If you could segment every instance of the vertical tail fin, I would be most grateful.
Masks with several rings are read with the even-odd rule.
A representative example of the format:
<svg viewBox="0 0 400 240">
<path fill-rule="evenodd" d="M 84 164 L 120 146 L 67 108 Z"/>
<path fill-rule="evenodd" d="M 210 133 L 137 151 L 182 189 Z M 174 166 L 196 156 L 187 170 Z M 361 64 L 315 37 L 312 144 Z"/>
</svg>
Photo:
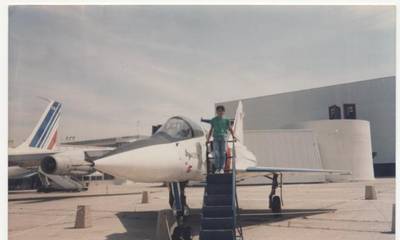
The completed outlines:
<svg viewBox="0 0 400 240">
<path fill-rule="evenodd" d="M 233 129 L 236 137 L 240 143 L 244 144 L 244 138 L 243 121 L 244 115 L 242 101 L 239 101 L 235 116 Z"/>
<path fill-rule="evenodd" d="M 57 132 L 59 124 L 61 109 L 62 104 L 56 101 L 47 99 L 50 102 L 45 111 L 42 115 L 39 121 L 33 130 L 31 134 L 20 146 L 37 148 L 46 149 L 50 150 L 54 148 L 56 141 L 57 136 Z"/>
</svg>

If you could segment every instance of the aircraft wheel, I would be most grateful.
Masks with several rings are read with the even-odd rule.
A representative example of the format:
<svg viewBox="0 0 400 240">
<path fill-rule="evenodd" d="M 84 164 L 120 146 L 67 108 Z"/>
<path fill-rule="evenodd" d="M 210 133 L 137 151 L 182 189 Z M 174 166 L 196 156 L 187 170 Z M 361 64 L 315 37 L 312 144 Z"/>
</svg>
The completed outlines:
<svg viewBox="0 0 400 240">
<path fill-rule="evenodd" d="M 182 237 L 184 240 L 192 240 L 191 231 L 191 227 L 187 226 L 185 228 L 184 226 Z"/>
<path fill-rule="evenodd" d="M 176 226 L 171 237 L 172 240 L 179 240 L 181 239 L 180 237 L 181 233 L 181 229 L 178 225 L 177 228 Z"/>
<path fill-rule="evenodd" d="M 281 213 L 282 210 L 281 205 L 281 200 L 279 196 L 275 195 L 273 197 L 272 195 L 270 207 L 273 213 Z"/>
<path fill-rule="evenodd" d="M 187 226 L 177 226 L 174 230 L 172 235 L 171 238 L 173 240 L 192 240 L 191 233 L 191 227 Z"/>
</svg>

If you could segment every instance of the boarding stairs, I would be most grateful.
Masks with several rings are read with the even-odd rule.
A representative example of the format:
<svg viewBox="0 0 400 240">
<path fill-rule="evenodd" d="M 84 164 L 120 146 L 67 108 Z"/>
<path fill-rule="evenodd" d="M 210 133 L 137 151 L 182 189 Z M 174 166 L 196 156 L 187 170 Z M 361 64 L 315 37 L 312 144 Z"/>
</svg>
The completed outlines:
<svg viewBox="0 0 400 240">
<path fill-rule="evenodd" d="M 201 219 L 200 240 L 234 240 L 243 239 L 243 234 L 239 219 L 239 210 L 236 189 L 236 162 L 235 141 L 228 141 L 227 162 L 226 163 L 225 174 L 214 174 L 213 171 L 211 161 L 214 158 L 211 156 L 212 148 L 212 143 L 207 144 L 207 174 L 204 195 Z"/>
<path fill-rule="evenodd" d="M 57 191 L 82 191 L 87 190 L 87 186 L 85 186 L 83 182 L 79 180 L 72 176 L 67 176 L 57 175 L 47 174 L 42 171 L 39 169 L 38 174 L 39 172 L 39 177 L 42 183 L 42 187 L 41 187 L 40 191 L 46 192 Z"/>
</svg>

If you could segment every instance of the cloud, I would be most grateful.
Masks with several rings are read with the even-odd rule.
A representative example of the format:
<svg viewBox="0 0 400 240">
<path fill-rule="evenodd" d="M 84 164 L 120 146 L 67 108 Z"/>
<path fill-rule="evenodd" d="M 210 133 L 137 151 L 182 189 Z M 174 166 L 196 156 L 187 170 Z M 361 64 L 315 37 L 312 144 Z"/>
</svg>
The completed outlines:
<svg viewBox="0 0 400 240">
<path fill-rule="evenodd" d="M 395 7 L 333 6 L 179 6 L 12 6 L 10 10 L 9 85 L 10 137 L 18 142 L 28 135 L 41 113 L 44 104 L 34 99 L 37 95 L 50 97 L 61 101 L 64 105 L 61 125 L 61 136 L 74 135 L 81 139 L 117 135 L 136 134 L 139 120 L 142 133 L 149 133 L 151 125 L 163 122 L 171 115 L 186 115 L 196 120 L 213 114 L 213 103 L 221 101 L 256 96 L 386 76 L 395 74 Z"/>
</svg>

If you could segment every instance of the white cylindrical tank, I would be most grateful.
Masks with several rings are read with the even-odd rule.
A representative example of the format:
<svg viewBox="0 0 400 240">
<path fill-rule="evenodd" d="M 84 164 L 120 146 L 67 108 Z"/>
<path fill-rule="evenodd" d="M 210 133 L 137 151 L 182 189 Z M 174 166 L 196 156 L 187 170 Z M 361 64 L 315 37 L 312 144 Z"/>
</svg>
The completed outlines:
<svg viewBox="0 0 400 240">
<path fill-rule="evenodd" d="M 318 142 L 322 163 L 324 168 L 327 169 L 350 170 L 353 174 L 346 179 L 357 180 L 373 180 L 374 178 L 370 126 L 369 122 L 364 120 L 320 120 L 318 121 L 311 121 L 298 123 L 288 126 L 288 128 L 307 129 L 311 129 L 315 134 Z M 343 176 L 333 175 L 327 175 L 327 181 L 335 181 L 345 179 Z"/>
</svg>

